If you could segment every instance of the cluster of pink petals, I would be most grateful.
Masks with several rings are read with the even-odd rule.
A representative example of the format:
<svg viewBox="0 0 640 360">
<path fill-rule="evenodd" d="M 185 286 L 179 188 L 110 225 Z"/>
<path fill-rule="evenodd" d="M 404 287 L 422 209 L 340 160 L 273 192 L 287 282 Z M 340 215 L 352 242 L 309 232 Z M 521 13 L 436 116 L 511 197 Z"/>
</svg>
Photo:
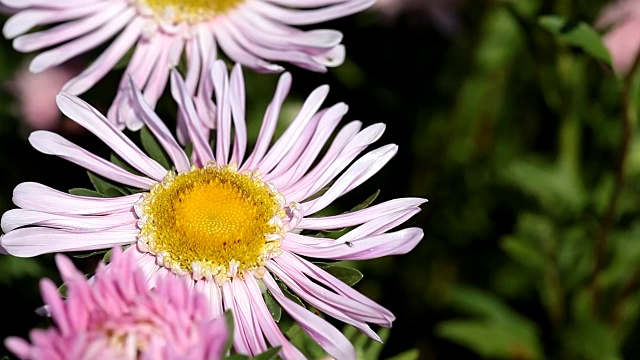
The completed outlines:
<svg viewBox="0 0 640 360">
<path fill-rule="evenodd" d="M 192 145 L 192 156 L 187 156 L 160 118 L 156 115 L 132 83 L 128 93 L 132 108 L 164 148 L 176 171 L 188 171 L 192 164 L 200 167 L 212 160 L 221 165 L 236 163 L 239 169 L 260 171 L 263 180 L 273 184 L 286 199 L 286 203 L 297 202 L 299 206 L 287 210 L 293 215 L 281 244 L 282 254 L 266 262 L 267 271 L 260 279 L 249 273 L 218 285 L 212 280 L 181 277 L 194 292 L 206 295 L 215 318 L 230 309 L 235 319 L 234 347 L 239 353 L 255 355 L 265 351 L 269 346 L 281 346 L 281 356 L 287 359 L 304 359 L 303 354 L 282 334 L 266 306 L 262 293 L 265 287 L 302 328 L 333 357 L 346 360 L 355 358 L 355 350 L 349 340 L 328 322 L 288 298 L 276 283 L 276 277 L 301 298 L 320 311 L 355 327 L 373 339 L 380 340 L 369 324 L 390 327 L 395 317 L 390 312 L 306 259 L 361 260 L 406 253 L 414 248 L 424 236 L 421 228 L 394 229 L 419 212 L 424 198 L 398 198 L 350 213 L 331 216 L 312 216 L 377 173 L 397 153 L 397 146 L 391 143 L 366 152 L 366 148 L 380 138 L 385 128 L 380 122 L 363 128 L 360 121 L 349 122 L 334 134 L 348 107 L 342 102 L 322 109 L 329 87 L 321 86 L 310 94 L 289 126 L 277 140 L 273 139 L 281 108 L 291 86 L 291 75 L 285 72 L 279 80 L 275 94 L 267 109 L 255 146 L 248 152 L 245 113 L 244 82 L 240 65 L 235 66 L 230 76 L 223 61 L 216 61 L 204 83 L 209 94 L 217 100 L 203 107 L 214 113 L 203 117 L 185 82 L 176 71 L 172 73 L 171 90 L 184 120 L 184 131 Z M 0 242 L 5 252 L 17 256 L 33 256 L 53 252 L 89 250 L 136 243 L 138 232 L 135 204 L 141 193 L 112 198 L 98 198 L 70 195 L 36 183 L 20 183 L 14 191 L 13 202 L 21 208 L 8 211 L 2 217 L 3 235 Z M 97 136 L 142 175 L 134 174 L 107 161 L 50 132 L 36 131 L 29 138 L 32 145 L 41 152 L 62 157 L 112 181 L 146 190 L 163 179 L 168 170 L 150 158 L 94 108 L 73 95 L 62 93 L 56 98 L 61 111 Z M 133 253 L 151 286 L 163 278 L 178 276 L 159 264 L 154 256 L 132 245 L 126 252 Z M 336 240 L 302 235 L 303 230 L 333 230 L 347 227 L 354 228 Z M 325 188 L 325 192 L 311 200 L 306 200 Z M 217 145 L 212 149 L 210 136 Z"/>
<path fill-rule="evenodd" d="M 627 74 L 633 66 L 640 52 L 640 1 L 634 0 L 618 0 L 609 4 L 603 8 L 595 24 L 597 28 L 606 30 L 603 39 L 605 45 L 609 51 L 612 58 L 613 66 L 616 72 L 621 75 Z"/>
<path fill-rule="evenodd" d="M 147 103 L 153 108 L 165 89 L 170 70 L 178 64 L 182 55 L 186 55 L 186 84 L 192 94 L 197 90 L 199 78 L 205 74 L 206 64 L 217 57 L 217 46 L 221 48 L 230 59 L 261 72 L 282 71 L 282 67 L 270 61 L 287 62 L 307 69 L 320 72 L 342 63 L 345 57 L 341 32 L 333 30 L 316 30 L 302 31 L 293 26 L 311 25 L 349 15 L 370 7 L 376 0 L 242 0 L 232 9 L 209 20 L 198 23 L 167 23 L 145 8 L 144 1 L 122 0 L 69 0 L 61 1 L 39 0 L 0 0 L 0 4 L 15 8 L 17 13 L 6 21 L 3 31 L 5 37 L 13 40 L 14 49 L 23 52 L 46 50 L 34 58 L 30 66 L 31 71 L 40 72 L 104 44 L 109 43 L 105 51 L 85 70 L 64 85 L 63 90 L 71 94 L 79 95 L 87 91 L 116 66 L 130 49 L 135 48 L 126 68 L 137 87 L 142 89 Z M 134 130 L 143 125 L 120 102 L 124 96 L 117 96 L 109 112 L 109 118 L 121 128 L 125 125 Z M 43 30 L 27 33 L 40 25 L 49 26 Z M 120 87 L 127 86 L 124 76 Z"/>
<path fill-rule="evenodd" d="M 185 283 L 174 278 L 168 277 L 156 281 L 154 289 L 150 289 L 143 272 L 137 268 L 132 254 L 125 254 L 117 247 L 112 250 L 112 261 L 106 266 L 102 263 L 91 280 L 87 280 L 68 258 L 60 254 L 56 255 L 56 262 L 67 289 L 66 298 L 62 298 L 52 280 L 42 279 L 40 285 L 43 299 L 56 326 L 46 329 L 33 329 L 30 334 L 31 343 L 19 337 L 10 337 L 5 340 L 5 346 L 19 358 L 26 360 L 99 359 L 143 359 L 152 360 L 193 359 L 222 359 L 229 334 L 224 316 L 212 320 L 209 305 L 204 296 L 191 293 Z"/>
</svg>

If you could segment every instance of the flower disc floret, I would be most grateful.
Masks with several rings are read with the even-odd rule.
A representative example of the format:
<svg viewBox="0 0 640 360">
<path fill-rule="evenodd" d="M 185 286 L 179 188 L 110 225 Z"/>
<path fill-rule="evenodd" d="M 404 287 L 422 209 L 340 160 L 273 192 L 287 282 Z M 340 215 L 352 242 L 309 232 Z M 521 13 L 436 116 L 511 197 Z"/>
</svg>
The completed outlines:
<svg viewBox="0 0 640 360">
<path fill-rule="evenodd" d="M 280 254 L 280 241 L 285 234 L 283 221 L 286 217 L 284 196 L 271 185 L 263 181 L 257 173 L 249 171 L 239 172 L 234 165 L 218 166 L 214 161 L 203 168 L 192 167 L 190 171 L 181 173 L 169 172 L 165 179 L 151 188 L 150 192 L 141 198 L 136 207 L 136 211 L 140 217 L 138 224 L 140 231 L 138 238 L 138 246 L 141 250 L 155 255 L 158 263 L 181 275 L 190 273 L 194 279 L 214 279 L 220 283 L 249 271 L 260 274 L 266 261 Z"/>
<path fill-rule="evenodd" d="M 151 12 L 157 20 L 176 24 L 184 22 L 190 24 L 194 24 L 210 20 L 219 15 L 227 12 L 243 2 L 243 0 L 184 0 L 180 1 L 174 0 L 138 0 L 139 7 L 144 13 Z"/>
</svg>

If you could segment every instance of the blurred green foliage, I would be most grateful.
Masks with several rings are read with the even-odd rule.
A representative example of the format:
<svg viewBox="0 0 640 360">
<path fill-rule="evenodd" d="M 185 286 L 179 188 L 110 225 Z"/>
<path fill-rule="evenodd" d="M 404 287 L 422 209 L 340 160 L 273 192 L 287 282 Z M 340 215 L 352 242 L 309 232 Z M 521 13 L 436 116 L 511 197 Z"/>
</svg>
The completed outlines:
<svg viewBox="0 0 640 360">
<path fill-rule="evenodd" d="M 326 105 L 344 101 L 350 107 L 345 119 L 387 123 L 387 132 L 379 143 L 399 143 L 400 153 L 373 179 L 339 200 L 331 211 L 347 211 L 380 189 L 375 203 L 404 195 L 429 198 L 422 211 L 405 225 L 424 228 L 424 241 L 410 254 L 347 264 L 360 272 L 348 272 L 357 289 L 392 310 L 397 318 L 392 329 L 378 331 L 385 340 L 384 346 L 369 342 L 349 327 L 344 331 L 357 345 L 361 359 L 575 359 L 596 360 L 640 358 L 639 326 L 640 292 L 640 134 L 635 133 L 640 95 L 639 76 L 620 77 L 611 69 L 609 55 L 592 25 L 606 1 L 536 0 L 468 0 L 458 8 L 459 27 L 446 33 L 436 28 L 430 18 L 407 12 L 390 22 L 374 10 L 325 24 L 345 32 L 346 64 L 320 75 L 291 67 L 293 88 L 282 119 L 292 118 L 307 93 L 325 82 L 332 86 Z M 62 190 L 101 187 L 100 179 L 60 159 L 40 154 L 30 148 L 11 93 L 3 89 L 0 104 L 0 167 L 0 204 L 3 210 L 11 209 L 11 190 L 20 181 L 37 181 Z M 41 304 L 36 284 L 41 276 L 57 277 L 49 256 L 32 259 L 0 258 L 0 284 L 5 300 L 5 314 L 23 314 L 24 320 L 1 327 L 0 334 L 26 336 L 29 328 L 47 323 L 32 312 Z M 259 75 L 245 69 L 248 97 L 249 134 L 255 138 L 261 116 L 274 90 L 278 75 Z M 120 74 L 116 72 L 105 79 L 105 84 L 82 97 L 104 111 Z M 29 58 L 13 51 L 7 41 L 0 46 L 0 80 L 7 81 L 17 69 L 17 58 Z M 73 134 L 71 140 L 109 158 L 109 150 L 85 133 Z M 319 358 L 322 353 L 304 338 L 296 338 L 297 345 Z M 164 119 L 172 119 L 175 109 L 169 100 L 158 105 Z M 92 267 L 88 259 L 76 258 L 78 266 Z M 149 143 L 148 152 L 158 151 Z"/>
</svg>

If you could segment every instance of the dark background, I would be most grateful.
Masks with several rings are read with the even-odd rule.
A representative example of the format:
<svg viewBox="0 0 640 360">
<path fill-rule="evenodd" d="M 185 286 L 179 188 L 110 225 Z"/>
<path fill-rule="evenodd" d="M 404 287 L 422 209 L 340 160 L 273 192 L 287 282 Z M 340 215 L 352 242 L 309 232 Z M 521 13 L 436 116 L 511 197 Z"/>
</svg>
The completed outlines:
<svg viewBox="0 0 640 360">
<path fill-rule="evenodd" d="M 638 136 L 624 133 L 625 120 L 635 128 L 635 87 L 629 84 L 632 119 L 624 119 L 624 83 L 607 65 L 541 27 L 538 18 L 548 14 L 592 25 L 605 2 L 557 0 L 467 1 L 442 0 L 445 22 L 434 14 L 438 1 L 421 0 L 391 16 L 377 8 L 316 27 L 340 29 L 345 35 L 346 63 L 322 75 L 287 66 L 294 79 L 289 101 L 295 104 L 322 83 L 332 87 L 326 105 L 344 101 L 350 107 L 344 121 L 361 120 L 365 126 L 379 121 L 388 124 L 385 134 L 372 148 L 388 143 L 399 144 L 399 154 L 371 180 L 336 202 L 335 210 L 349 209 L 379 189 L 378 202 L 407 195 L 427 198 L 422 211 L 404 225 L 423 227 L 426 236 L 410 254 L 354 263 L 366 276 L 355 287 L 391 310 L 397 318 L 379 358 L 390 358 L 417 349 L 419 359 L 604 359 L 639 358 L 640 349 L 637 344 L 638 274 L 640 159 L 636 159 Z M 25 141 L 30 127 L 21 120 L 14 93 L 8 85 L 0 95 L 0 210 L 11 209 L 11 189 L 23 181 L 37 181 L 61 190 L 91 186 L 85 171 L 60 159 L 38 153 Z M 41 304 L 37 283 L 42 275 L 58 280 L 50 255 L 33 259 L 0 258 L 0 291 L 4 312 L 0 336 L 26 336 L 29 328 L 46 324 L 33 310 Z M 278 75 L 258 75 L 245 68 L 250 126 L 254 131 L 275 87 Z M 82 97 L 105 112 L 120 74 L 118 70 Z M 8 81 L 28 55 L 18 54 L 7 41 L 0 43 L 0 79 Z M 67 123 L 57 127 L 70 139 L 101 155 L 109 152 L 84 131 L 70 131 Z M 604 234 L 606 244 L 602 267 L 594 276 L 595 246 Z M 619 191 L 610 228 L 605 225 L 615 188 Z M 79 266 L 91 268 L 86 259 L 75 259 Z M 621 173 L 625 183 L 616 185 L 615 178 Z M 622 173 L 616 164 L 621 158 L 625 160 Z"/>
</svg>

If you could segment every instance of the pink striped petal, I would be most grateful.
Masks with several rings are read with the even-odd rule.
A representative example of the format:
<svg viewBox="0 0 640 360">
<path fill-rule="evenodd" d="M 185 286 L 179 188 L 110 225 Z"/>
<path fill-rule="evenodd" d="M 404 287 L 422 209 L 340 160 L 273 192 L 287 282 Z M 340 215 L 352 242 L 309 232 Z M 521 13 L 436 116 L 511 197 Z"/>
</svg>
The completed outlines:
<svg viewBox="0 0 640 360">
<path fill-rule="evenodd" d="M 44 212 L 20 209 L 11 209 L 3 214 L 1 221 L 2 230 L 6 233 L 20 227 L 31 225 L 62 229 L 74 232 L 83 231 L 98 231 L 107 230 L 112 228 L 129 229 L 136 229 L 137 218 L 131 213 L 118 213 L 106 215 L 89 216 L 87 215 L 63 215 Z"/>
<path fill-rule="evenodd" d="M 389 214 L 394 212 L 406 210 L 417 207 L 428 200 L 419 198 L 397 198 L 357 211 L 333 216 L 319 217 L 306 217 L 302 219 L 297 228 L 313 230 L 339 229 L 344 227 L 348 227 L 361 224 L 375 217 L 383 218 Z"/>
<path fill-rule="evenodd" d="M 92 172 L 119 183 L 136 187 L 142 189 L 149 189 L 156 181 L 132 173 L 83 149 L 54 133 L 47 131 L 34 131 L 29 137 L 29 141 L 34 148 L 43 153 L 58 156 L 66 160 L 81 166 Z"/>
<path fill-rule="evenodd" d="M 312 282 L 306 276 L 296 269 L 291 267 L 286 270 L 280 267 L 279 262 L 277 260 L 269 262 L 268 267 L 271 272 L 276 275 L 282 281 L 297 295 L 314 307 L 323 312 L 345 323 L 352 325 L 374 340 L 380 341 L 379 336 L 365 322 L 384 323 L 384 317 L 379 321 L 380 316 L 376 309 L 369 308 L 339 294 L 327 291 L 327 289 Z M 335 279 L 336 283 L 341 280 Z"/>
<path fill-rule="evenodd" d="M 41 184 L 30 182 L 27 182 L 17 185 L 13 192 L 13 201 L 15 205 L 27 210 L 31 210 L 57 214 L 98 215 L 132 211 L 134 203 L 140 198 L 141 194 L 134 194 L 126 196 L 110 198 L 101 198 L 80 196 L 64 193 Z"/>
<path fill-rule="evenodd" d="M 323 195 L 315 199 L 301 204 L 305 210 L 306 215 L 312 214 L 324 208 L 331 203 L 337 198 L 353 189 L 368 179 L 377 172 L 397 153 L 398 147 L 394 144 L 389 144 L 368 153 L 363 156 L 354 162 L 336 181 Z"/>
<path fill-rule="evenodd" d="M 117 245 L 122 245 L 134 243 L 139 232 L 139 229 L 127 230 L 113 230 L 94 232 L 71 232 L 62 230 L 38 227 L 22 228 L 14 230 L 0 237 L 0 245 L 11 255 L 22 257 L 29 257 L 41 255 L 47 253 L 51 253 L 71 251 L 83 251 L 110 248 Z"/>
<path fill-rule="evenodd" d="M 423 236 L 423 231 L 418 228 L 408 228 L 396 232 L 381 234 L 354 240 L 349 243 L 339 242 L 335 242 L 331 245 L 313 246 L 302 245 L 289 242 L 282 242 L 282 248 L 300 255 L 318 258 L 340 260 L 358 260 L 373 259 L 390 255 L 397 255 L 404 254 L 410 251 L 419 243 Z"/>
<path fill-rule="evenodd" d="M 61 92 L 56 97 L 56 101 L 61 111 L 67 116 L 94 134 L 102 140 L 115 152 L 124 160 L 132 166 L 156 181 L 161 181 L 168 172 L 162 166 L 142 152 L 126 135 L 116 128 L 102 115 L 90 105 L 77 97 L 67 93 Z"/>
<path fill-rule="evenodd" d="M 279 79 L 273 99 L 268 106 L 263 119 L 260 131 L 252 152 L 244 164 L 242 168 L 255 168 L 262 160 L 270 144 L 275 130 L 282 105 L 290 90 L 292 81 L 291 74 L 287 72 L 281 75 Z"/>
</svg>

